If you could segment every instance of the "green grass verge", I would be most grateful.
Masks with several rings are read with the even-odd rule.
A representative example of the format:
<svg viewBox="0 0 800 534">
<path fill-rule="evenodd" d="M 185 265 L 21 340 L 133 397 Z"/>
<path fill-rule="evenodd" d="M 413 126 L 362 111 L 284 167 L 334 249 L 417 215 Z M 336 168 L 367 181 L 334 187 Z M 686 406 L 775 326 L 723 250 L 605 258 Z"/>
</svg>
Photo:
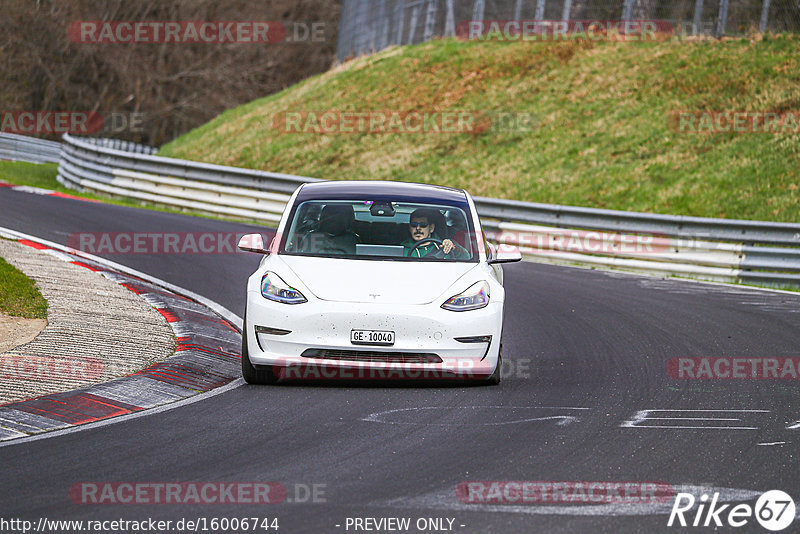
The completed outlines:
<svg viewBox="0 0 800 534">
<path fill-rule="evenodd" d="M 0 257 L 0 311 L 12 316 L 28 318 L 47 318 L 48 303 L 41 294 L 33 281 Z"/>
<path fill-rule="evenodd" d="M 413 181 L 461 187 L 477 195 L 530 201 L 669 214 L 798 222 L 800 209 L 800 134 L 680 134 L 669 119 L 672 113 L 685 110 L 783 112 L 800 110 L 800 36 L 780 35 L 741 39 L 623 43 L 583 41 L 555 42 L 469 42 L 451 39 L 386 50 L 374 56 L 356 59 L 284 91 L 231 110 L 163 147 L 158 155 L 331 179 L 371 179 Z M 474 134 L 349 134 L 285 133 L 274 127 L 273 119 L 286 111 L 505 111 L 529 113 L 535 120 L 535 131 Z"/>
<path fill-rule="evenodd" d="M 48 163 L 38 164 L 23 162 L 0 161 L 0 181 L 18 185 L 25 185 L 47 189 L 57 190 L 66 192 L 67 190 L 57 182 L 56 178 L 58 165 L 54 163 Z"/>
</svg>

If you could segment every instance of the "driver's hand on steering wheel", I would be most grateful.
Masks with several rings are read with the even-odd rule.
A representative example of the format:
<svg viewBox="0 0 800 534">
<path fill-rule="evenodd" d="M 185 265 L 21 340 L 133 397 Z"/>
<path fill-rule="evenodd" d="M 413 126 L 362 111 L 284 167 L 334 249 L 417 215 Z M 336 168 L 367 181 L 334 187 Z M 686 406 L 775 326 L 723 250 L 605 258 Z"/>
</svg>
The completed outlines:
<svg viewBox="0 0 800 534">
<path fill-rule="evenodd" d="M 449 239 L 445 239 L 442 243 L 442 249 L 445 254 L 449 254 L 455 247 L 454 243 Z"/>
</svg>

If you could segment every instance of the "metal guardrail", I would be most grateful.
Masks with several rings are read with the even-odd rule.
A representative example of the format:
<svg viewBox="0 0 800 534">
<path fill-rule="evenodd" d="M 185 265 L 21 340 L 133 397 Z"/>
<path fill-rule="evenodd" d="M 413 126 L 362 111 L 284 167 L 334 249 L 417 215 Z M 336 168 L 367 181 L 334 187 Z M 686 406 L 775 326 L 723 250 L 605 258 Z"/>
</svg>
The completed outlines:
<svg viewBox="0 0 800 534">
<path fill-rule="evenodd" d="M 126 152 L 133 152 L 133 153 L 150 155 L 155 154 L 158 150 L 157 148 L 124 140 L 104 138 L 88 138 L 83 138 L 83 140 L 101 147 L 109 148 Z"/>
<path fill-rule="evenodd" d="M 782 223 L 727 219 L 720 219 L 643 213 L 534 203 L 478 197 L 475 201 L 479 212 L 483 216 L 500 220 L 516 221 L 570 228 L 584 228 L 635 233 L 645 232 L 674 237 L 695 239 L 699 238 L 757 244 L 800 246 L 800 223 Z"/>
<path fill-rule="evenodd" d="M 475 202 L 488 238 L 499 242 L 517 245 L 528 260 L 594 266 L 728 282 L 743 282 L 777 286 L 800 286 L 800 223 L 782 223 L 663 215 L 555 205 L 476 197 Z M 251 219 L 271 223 L 277 222 L 291 193 L 301 184 L 320 180 L 313 178 L 201 163 L 127 151 L 104 146 L 104 142 L 65 135 L 57 180 L 67 187 L 81 189 L 218 215 Z"/>
<path fill-rule="evenodd" d="M 81 186 L 80 179 L 88 179 L 101 183 L 114 185 L 114 170 L 135 171 L 154 175 L 235 187 L 241 187 L 261 191 L 291 194 L 300 184 L 318 180 L 313 178 L 195 162 L 144 154 L 139 154 L 102 146 L 95 141 L 90 141 L 65 134 L 63 140 L 62 164 L 59 168 L 59 179 L 65 186 Z"/>
<path fill-rule="evenodd" d="M 15 161 L 21 161 L 35 163 L 57 163 L 59 158 L 61 143 L 53 141 L 49 141 L 31 137 L 0 132 L 0 159 Z"/>
</svg>

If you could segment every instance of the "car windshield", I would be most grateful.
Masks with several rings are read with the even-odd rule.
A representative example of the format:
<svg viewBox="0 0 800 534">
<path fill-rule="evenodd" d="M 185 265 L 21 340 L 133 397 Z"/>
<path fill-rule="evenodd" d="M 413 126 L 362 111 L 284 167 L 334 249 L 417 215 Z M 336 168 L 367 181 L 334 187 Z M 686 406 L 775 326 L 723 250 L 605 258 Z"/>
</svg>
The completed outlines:
<svg viewBox="0 0 800 534">
<path fill-rule="evenodd" d="M 478 262 L 478 255 L 475 234 L 471 220 L 462 207 L 443 205 L 366 199 L 362 200 L 309 200 L 301 203 L 293 209 L 279 253 L 291 255 L 364 259 L 387 259 L 403 261 L 433 261 Z"/>
</svg>

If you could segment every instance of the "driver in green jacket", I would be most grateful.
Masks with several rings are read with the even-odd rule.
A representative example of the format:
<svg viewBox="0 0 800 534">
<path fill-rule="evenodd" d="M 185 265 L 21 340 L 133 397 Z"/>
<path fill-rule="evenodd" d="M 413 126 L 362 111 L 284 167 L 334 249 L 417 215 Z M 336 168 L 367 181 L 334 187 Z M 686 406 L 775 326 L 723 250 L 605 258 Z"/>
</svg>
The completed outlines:
<svg viewBox="0 0 800 534">
<path fill-rule="evenodd" d="M 414 249 L 415 244 L 430 238 L 434 239 L 438 239 L 435 235 L 435 225 L 432 221 L 428 210 L 421 208 L 412 212 L 409 225 L 409 232 L 411 237 L 401 243 L 404 247 L 404 256 L 423 257 L 433 253 L 438 250 L 441 250 L 445 258 L 452 259 L 468 259 L 471 257 L 468 251 L 456 243 L 449 239 L 442 240 L 441 245 L 435 242 L 429 241 L 420 245 Z"/>
</svg>

